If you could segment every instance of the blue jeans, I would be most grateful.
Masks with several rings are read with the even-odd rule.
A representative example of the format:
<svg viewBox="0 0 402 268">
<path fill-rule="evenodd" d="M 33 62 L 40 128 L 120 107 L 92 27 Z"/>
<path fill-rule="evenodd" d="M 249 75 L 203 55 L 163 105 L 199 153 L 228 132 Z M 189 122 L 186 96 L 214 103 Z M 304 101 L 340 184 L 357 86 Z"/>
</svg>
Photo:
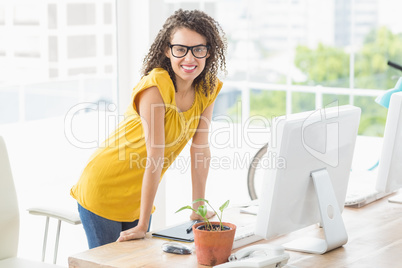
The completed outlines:
<svg viewBox="0 0 402 268">
<path fill-rule="evenodd" d="M 78 205 L 78 209 L 80 217 L 82 223 L 87 237 L 88 245 L 90 249 L 116 241 L 119 237 L 121 232 L 134 227 L 138 225 L 138 220 L 131 222 L 119 222 L 106 219 L 91 212 L 82 207 L 79 203 Z M 150 217 L 149 226 L 151 223 L 151 219 Z"/>
</svg>

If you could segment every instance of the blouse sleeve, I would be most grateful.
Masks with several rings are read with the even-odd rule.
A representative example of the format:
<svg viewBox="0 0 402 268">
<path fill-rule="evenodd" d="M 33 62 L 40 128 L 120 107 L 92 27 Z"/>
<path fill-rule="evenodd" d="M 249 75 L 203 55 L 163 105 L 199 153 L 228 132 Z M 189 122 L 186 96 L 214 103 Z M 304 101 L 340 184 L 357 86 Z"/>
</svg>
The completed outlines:
<svg viewBox="0 0 402 268">
<path fill-rule="evenodd" d="M 171 104 L 174 97 L 174 86 L 172 81 L 168 73 L 163 69 L 158 68 L 153 70 L 147 75 L 143 77 L 133 90 L 131 98 L 131 102 L 130 108 L 138 114 L 138 111 L 134 101 L 136 97 L 141 92 L 151 87 L 157 87 L 165 104 Z"/>
<path fill-rule="evenodd" d="M 218 78 L 216 86 L 213 92 L 209 95 L 208 104 L 207 102 L 207 107 L 213 103 L 216 99 L 223 85 L 223 84 Z"/>
</svg>

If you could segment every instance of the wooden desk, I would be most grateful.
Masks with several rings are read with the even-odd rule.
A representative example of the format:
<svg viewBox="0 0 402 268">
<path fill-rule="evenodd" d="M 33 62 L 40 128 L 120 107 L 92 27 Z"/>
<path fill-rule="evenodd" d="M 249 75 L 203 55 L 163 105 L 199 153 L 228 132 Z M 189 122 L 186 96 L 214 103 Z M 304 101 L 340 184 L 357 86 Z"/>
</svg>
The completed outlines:
<svg viewBox="0 0 402 268">
<path fill-rule="evenodd" d="M 289 264 L 295 267 L 324 267 L 328 268 L 353 267 L 396 267 L 402 263 L 402 205 L 389 203 L 386 198 L 361 208 L 345 208 L 343 216 L 349 239 L 348 243 L 342 247 L 321 255 L 310 254 L 288 251 L 290 255 Z M 206 267 L 197 264 L 196 255 L 177 255 L 165 253 L 161 250 L 161 245 L 167 241 L 163 239 L 153 238 L 148 233 L 145 239 L 118 243 L 113 243 L 77 254 L 69 257 L 69 267 L 106 267 L 110 268 L 121 267 L 170 267 Z M 259 243 L 280 244 L 292 240 L 297 237 L 309 235 L 318 237 L 323 234 L 315 225 L 273 240 L 257 242 Z M 237 214 L 236 218 L 237 222 L 250 220 L 249 216 Z"/>
</svg>

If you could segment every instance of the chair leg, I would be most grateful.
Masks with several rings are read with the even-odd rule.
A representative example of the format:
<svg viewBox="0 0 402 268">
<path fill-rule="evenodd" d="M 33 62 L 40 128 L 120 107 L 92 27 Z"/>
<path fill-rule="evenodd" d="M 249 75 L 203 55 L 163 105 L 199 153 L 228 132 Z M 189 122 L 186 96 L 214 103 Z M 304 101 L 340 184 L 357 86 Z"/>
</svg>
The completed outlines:
<svg viewBox="0 0 402 268">
<path fill-rule="evenodd" d="M 59 240 L 61 225 L 61 220 L 58 220 L 58 224 L 57 229 L 56 239 L 54 253 L 53 264 L 56 264 L 57 256 L 58 248 Z"/>
<path fill-rule="evenodd" d="M 43 243 L 42 256 L 42 262 L 46 261 L 45 260 L 46 247 L 47 241 L 48 230 L 49 224 L 49 217 L 46 217 L 46 222 L 45 231 Z"/>
</svg>

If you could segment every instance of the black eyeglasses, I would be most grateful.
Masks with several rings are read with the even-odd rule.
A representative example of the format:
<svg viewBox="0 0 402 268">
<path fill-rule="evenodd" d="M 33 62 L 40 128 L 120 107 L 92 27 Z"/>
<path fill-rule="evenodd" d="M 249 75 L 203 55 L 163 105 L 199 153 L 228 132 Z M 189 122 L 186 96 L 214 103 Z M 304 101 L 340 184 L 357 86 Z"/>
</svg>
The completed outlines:
<svg viewBox="0 0 402 268">
<path fill-rule="evenodd" d="M 208 53 L 209 47 L 208 45 L 187 46 L 175 44 L 170 44 L 169 47 L 171 48 L 171 52 L 173 56 L 177 58 L 181 58 L 186 56 L 190 49 L 192 53 L 195 58 L 201 59 L 206 57 Z"/>
</svg>

